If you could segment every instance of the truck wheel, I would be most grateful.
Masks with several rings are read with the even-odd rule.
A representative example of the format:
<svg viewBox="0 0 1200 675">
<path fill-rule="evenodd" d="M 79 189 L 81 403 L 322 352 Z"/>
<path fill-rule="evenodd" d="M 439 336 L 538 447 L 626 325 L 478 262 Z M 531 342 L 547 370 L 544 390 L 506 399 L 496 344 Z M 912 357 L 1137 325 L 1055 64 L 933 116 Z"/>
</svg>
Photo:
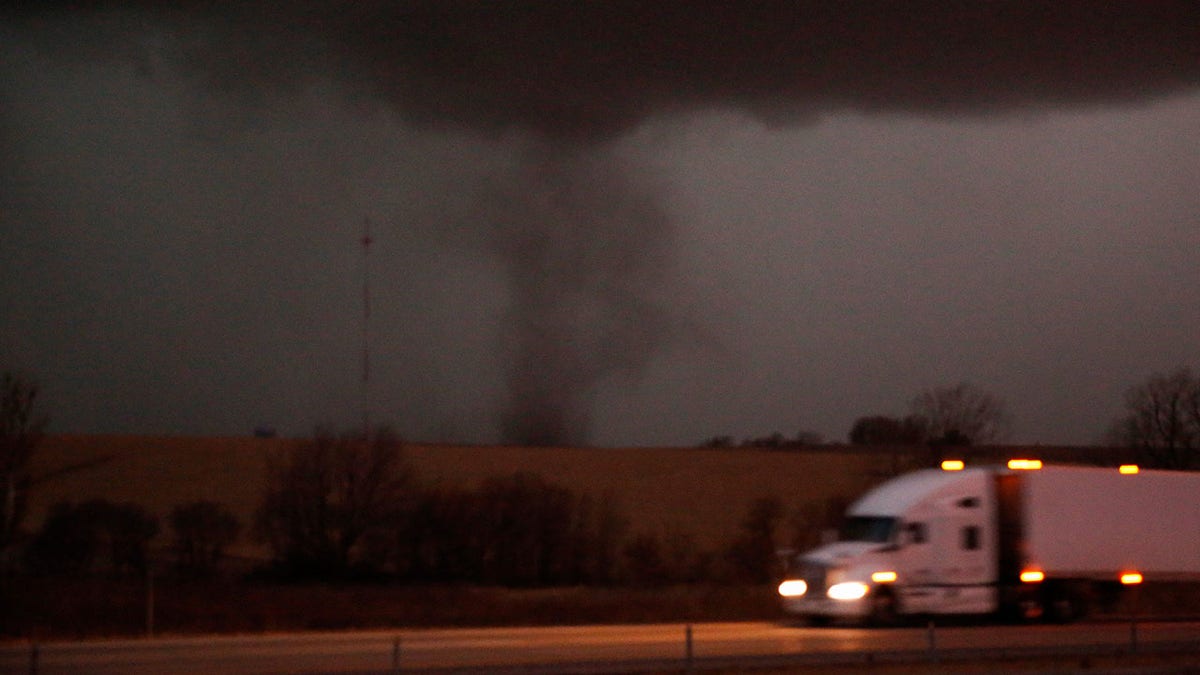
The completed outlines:
<svg viewBox="0 0 1200 675">
<path fill-rule="evenodd" d="M 1043 606 L 1045 617 L 1050 621 L 1056 623 L 1068 623 L 1076 621 L 1086 616 L 1088 612 L 1089 598 L 1090 594 L 1086 584 L 1076 583 L 1057 583 L 1046 586 Z"/>
<path fill-rule="evenodd" d="M 899 616 L 896 597 L 889 589 L 875 589 L 871 596 L 871 609 L 868 622 L 876 626 L 896 626 L 899 622 Z"/>
</svg>

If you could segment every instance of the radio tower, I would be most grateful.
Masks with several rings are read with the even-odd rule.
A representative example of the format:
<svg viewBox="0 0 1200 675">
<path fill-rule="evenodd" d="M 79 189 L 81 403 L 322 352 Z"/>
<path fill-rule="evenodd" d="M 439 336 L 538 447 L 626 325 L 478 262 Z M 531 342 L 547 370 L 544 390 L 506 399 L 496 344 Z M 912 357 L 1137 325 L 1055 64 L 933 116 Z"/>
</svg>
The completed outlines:
<svg viewBox="0 0 1200 675">
<path fill-rule="evenodd" d="M 362 379 L 361 383 L 363 436 L 364 442 L 369 443 L 370 435 L 370 357 L 369 353 L 370 339 L 369 325 L 370 319 L 370 290 L 369 251 L 373 240 L 370 234 L 370 223 L 369 218 L 364 218 L 364 228 L 361 240 L 363 255 L 363 286 L 362 290 L 363 310 L 362 333 Z"/>
</svg>

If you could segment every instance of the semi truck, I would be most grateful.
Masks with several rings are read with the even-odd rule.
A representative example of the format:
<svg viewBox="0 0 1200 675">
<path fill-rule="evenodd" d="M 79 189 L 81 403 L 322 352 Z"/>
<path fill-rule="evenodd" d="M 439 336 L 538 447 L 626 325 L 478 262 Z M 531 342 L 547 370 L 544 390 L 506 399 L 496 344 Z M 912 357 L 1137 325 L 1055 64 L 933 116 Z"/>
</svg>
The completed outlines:
<svg viewBox="0 0 1200 675">
<path fill-rule="evenodd" d="M 778 591 L 785 613 L 817 623 L 841 620 L 888 625 L 909 616 L 999 614 L 1017 618 L 1038 618 L 1066 622 L 1083 616 L 1095 600 L 1120 594 L 1122 587 L 1148 581 L 1200 581 L 1200 473 L 1140 469 L 1133 465 L 1117 467 L 1044 466 L 1038 460 L 1013 460 L 1004 465 L 966 468 L 962 462 L 948 461 L 939 469 L 924 469 L 890 479 L 864 495 L 849 507 L 836 540 L 790 558 Z"/>
</svg>

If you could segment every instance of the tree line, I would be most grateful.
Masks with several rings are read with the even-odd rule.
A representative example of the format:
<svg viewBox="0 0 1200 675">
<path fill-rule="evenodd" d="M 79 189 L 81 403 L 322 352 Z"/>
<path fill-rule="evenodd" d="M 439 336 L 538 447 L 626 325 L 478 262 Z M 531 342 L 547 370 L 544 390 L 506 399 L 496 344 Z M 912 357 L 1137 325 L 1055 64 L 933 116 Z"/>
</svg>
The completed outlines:
<svg viewBox="0 0 1200 675">
<path fill-rule="evenodd" d="M 847 436 L 851 445 L 900 445 L 961 446 L 987 443 L 1003 439 L 1011 424 L 1011 418 L 1002 399 L 967 382 L 951 386 L 934 388 L 922 392 L 909 403 L 909 413 L 902 417 L 880 414 L 863 416 L 856 419 Z M 815 432 L 802 430 L 792 438 L 777 432 L 766 436 L 747 438 L 740 443 L 740 447 L 765 448 L 792 448 L 823 444 L 823 437 Z M 733 437 L 726 435 L 712 437 L 703 443 L 703 447 L 735 447 Z"/>
<path fill-rule="evenodd" d="M 1178 470 L 1200 470 L 1200 375 L 1184 365 L 1169 372 L 1152 374 L 1144 383 L 1126 389 L 1123 413 L 1112 421 L 1103 436 L 1102 443 L 1107 447 L 1128 449 L 1143 467 Z M 970 383 L 926 389 L 910 401 L 907 414 L 900 416 L 877 414 L 857 417 L 847 435 L 850 445 L 928 447 L 936 453 L 939 448 L 975 446 L 1004 441 L 1013 422 L 1004 400 Z M 778 433 L 743 440 L 740 447 L 790 448 L 822 444 L 820 435 L 802 431 L 790 438 Z M 731 436 L 715 436 L 702 443 L 706 447 L 732 447 L 736 445 Z"/>
<path fill-rule="evenodd" d="M 296 581 L 384 581 L 408 583 L 461 583 L 515 587 L 574 586 L 651 586 L 679 583 L 766 583 L 776 576 L 779 546 L 806 547 L 816 542 L 819 530 L 833 525 L 844 504 L 805 505 L 790 512 L 776 497 L 762 497 L 750 506 L 738 530 L 725 545 L 706 551 L 688 534 L 637 531 L 628 515 L 610 498 L 576 494 L 535 474 L 522 473 L 488 478 L 475 487 L 424 486 L 403 457 L 403 443 L 385 427 L 363 440 L 361 434 L 335 434 L 320 429 L 311 440 L 281 450 L 270 459 L 263 494 L 248 535 L 267 546 L 271 559 L 250 573 L 258 579 Z M 40 528 L 26 539 L 19 567 L 30 575 L 143 577 L 153 566 L 152 542 L 160 532 L 159 520 L 137 504 L 93 500 L 55 504 Z M 241 522 L 222 504 L 204 500 L 175 506 L 168 519 L 171 532 L 169 548 L 170 572 L 180 579 L 205 579 L 221 573 L 225 553 L 244 531 Z"/>
<path fill-rule="evenodd" d="M 167 518 L 166 547 L 153 548 L 163 528 L 158 518 L 136 503 L 94 499 L 53 504 L 37 531 L 16 534 L 6 547 L 3 573 L 69 577 L 140 578 L 152 573 L 189 581 L 245 572 L 228 570 L 227 550 L 244 536 L 264 545 L 270 558 L 248 573 L 259 580 L 308 581 L 382 581 L 418 584 L 462 583 L 514 587 L 575 586 L 651 586 L 679 583 L 766 583 L 775 576 L 779 546 L 805 547 L 817 541 L 819 529 L 832 526 L 844 504 L 802 505 L 790 512 L 776 497 L 763 497 L 752 504 L 728 543 L 706 550 L 687 533 L 638 531 L 629 515 L 608 495 L 577 494 L 530 472 L 490 477 L 473 487 L 424 484 L 404 456 L 404 443 L 389 429 L 382 426 L 365 439 L 360 432 L 337 434 L 323 427 L 306 441 L 281 447 L 268 458 L 261 499 L 251 523 L 241 523 L 224 504 L 203 499 L 175 506 Z"/>
<path fill-rule="evenodd" d="M 414 583 L 465 583 L 519 587 L 578 585 L 652 585 L 701 582 L 764 583 L 775 577 L 779 546 L 803 546 L 816 541 L 820 530 L 834 524 L 845 504 L 805 505 L 790 511 L 775 497 L 764 497 L 752 503 L 738 529 L 725 545 L 706 551 L 687 532 L 643 532 L 610 495 L 577 494 L 530 472 L 490 477 L 473 487 L 424 485 L 403 456 L 403 444 L 387 427 L 375 430 L 367 440 L 359 433 L 336 434 L 320 429 L 309 442 L 281 451 L 270 460 L 266 493 L 255 518 L 254 532 L 272 550 L 271 575 L 288 578 L 382 578 Z"/>
<path fill-rule="evenodd" d="M 609 498 L 577 494 L 529 473 L 493 477 L 471 488 L 424 485 L 405 459 L 402 440 L 385 427 L 366 437 L 320 429 L 309 440 L 279 451 L 269 459 L 262 497 L 252 523 L 241 523 L 223 504 L 204 500 L 178 505 L 169 513 L 171 564 L 180 577 L 204 577 L 216 572 L 230 546 L 245 534 L 266 545 L 271 560 L 259 573 L 280 578 L 384 578 L 416 583 L 453 582 L 523 586 L 591 584 L 651 584 L 698 581 L 757 582 L 769 580 L 777 548 L 806 548 L 835 521 L 844 504 L 805 504 L 791 510 L 771 497 L 754 503 L 727 545 L 704 551 L 685 533 L 635 532 L 630 518 Z M 36 533 L 21 528 L 36 481 L 29 463 L 48 423 L 38 404 L 39 388 L 29 379 L 6 372 L 0 391 L 0 574 L 23 570 L 36 573 L 144 575 L 152 564 L 150 546 L 161 530 L 158 519 L 136 504 L 93 500 L 55 504 Z M 1185 366 L 1128 389 L 1124 413 L 1109 426 L 1110 444 L 1135 450 L 1145 467 L 1200 469 L 1200 377 Z M 987 442 L 1003 434 L 1010 419 L 1001 400 L 969 384 L 926 391 L 913 399 L 908 417 L 866 416 L 858 419 L 848 436 L 855 444 L 962 445 Z"/>
<path fill-rule="evenodd" d="M 27 573 L 37 575 L 68 576 L 144 577 L 150 570 L 152 561 L 151 541 L 161 532 L 159 520 L 140 505 L 130 502 L 115 503 L 104 499 L 93 499 L 77 503 L 61 502 L 54 505 L 40 528 L 28 539 L 20 565 Z M 175 506 L 168 518 L 173 533 L 171 547 L 172 571 L 181 578 L 192 579 L 207 578 L 217 573 L 227 547 L 238 539 L 241 526 L 236 517 L 220 503 L 205 499 Z"/>
</svg>

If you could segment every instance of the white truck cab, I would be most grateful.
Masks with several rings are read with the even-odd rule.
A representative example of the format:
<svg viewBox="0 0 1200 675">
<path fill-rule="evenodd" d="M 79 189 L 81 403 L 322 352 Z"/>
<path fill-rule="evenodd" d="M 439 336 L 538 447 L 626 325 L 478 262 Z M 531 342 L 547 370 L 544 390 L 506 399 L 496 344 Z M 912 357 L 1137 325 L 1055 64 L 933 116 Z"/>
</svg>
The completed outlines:
<svg viewBox="0 0 1200 675">
<path fill-rule="evenodd" d="M 885 483 L 851 505 L 838 535 L 838 540 L 797 557 L 780 589 L 786 612 L 816 618 L 870 619 L 889 623 L 902 608 L 905 613 L 945 612 L 980 613 L 996 609 L 997 545 L 994 522 L 993 471 L 982 469 L 947 471 L 931 469 L 911 473 Z"/>
<path fill-rule="evenodd" d="M 818 621 L 840 618 L 889 622 L 901 615 L 976 614 L 1000 612 L 1017 617 L 1043 617 L 1064 622 L 1078 618 L 1097 595 L 1113 596 L 1125 585 L 1146 581 L 1200 582 L 1200 472 L 1143 471 L 1132 465 L 1115 468 L 1068 466 L 1043 467 L 1039 460 L 1013 460 L 1006 466 L 964 468 L 961 462 L 946 463 L 943 470 L 928 469 L 897 477 L 875 488 L 849 507 L 837 541 L 794 557 L 779 590 L 785 612 Z"/>
</svg>

